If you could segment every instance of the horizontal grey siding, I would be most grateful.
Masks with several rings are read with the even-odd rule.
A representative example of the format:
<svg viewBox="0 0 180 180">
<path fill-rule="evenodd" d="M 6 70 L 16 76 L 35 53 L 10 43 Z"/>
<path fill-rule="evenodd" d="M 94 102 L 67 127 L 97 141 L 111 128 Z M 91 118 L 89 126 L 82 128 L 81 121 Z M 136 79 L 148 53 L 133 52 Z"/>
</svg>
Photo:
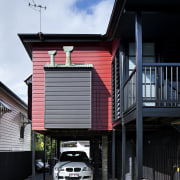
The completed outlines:
<svg viewBox="0 0 180 180">
<path fill-rule="evenodd" d="M 90 87 L 90 82 L 75 82 L 73 81 L 74 77 L 70 82 L 63 82 L 59 83 L 57 82 L 50 82 L 52 81 L 48 82 L 49 83 L 45 86 L 48 87 L 53 87 L 51 86 L 56 87 Z M 78 79 L 77 77 L 76 79 Z"/>
<path fill-rule="evenodd" d="M 80 128 L 78 129 L 85 128 L 91 128 L 91 74 L 91 70 L 82 71 L 72 70 L 65 71 L 63 70 L 59 70 L 55 71 L 47 70 L 45 73 L 45 128 L 63 128 L 67 129 Z"/>
<path fill-rule="evenodd" d="M 59 128 L 64 129 L 73 129 L 71 128 L 78 129 L 84 129 L 89 128 L 91 127 L 86 125 L 88 124 L 76 124 L 78 123 L 74 124 L 73 123 L 69 124 L 65 124 L 61 123 L 61 127 L 59 123 L 55 124 L 51 123 L 52 124 L 46 124 L 46 128 L 51 128 L 55 129 Z"/>
<path fill-rule="evenodd" d="M 59 95 L 56 96 L 56 95 L 53 96 L 49 95 L 51 96 L 46 96 L 46 101 L 50 101 L 48 100 L 53 101 L 59 101 L 57 102 L 62 101 L 89 101 L 90 100 L 90 96 L 69 96 L 61 95 L 63 96 Z"/>
<path fill-rule="evenodd" d="M 49 96 L 49 95 L 54 96 L 61 96 L 59 95 L 64 96 L 89 96 L 89 92 L 86 91 L 84 92 L 85 91 L 79 92 L 74 91 L 73 95 L 71 91 L 69 92 L 65 91 L 67 92 L 60 91 L 62 92 L 56 92 L 58 91 L 53 92 L 55 91 L 49 91 L 51 92 L 46 91 L 46 95 Z"/>
<path fill-rule="evenodd" d="M 46 92 L 50 92 L 48 91 L 53 92 L 51 91 L 56 92 L 75 92 L 73 91 L 78 92 L 84 92 L 89 91 L 90 87 L 89 86 L 87 87 L 79 87 L 81 86 L 77 87 L 60 87 L 62 86 L 57 87 L 51 86 L 52 87 L 47 86 L 46 88 Z"/>
<path fill-rule="evenodd" d="M 88 107 L 89 106 L 85 106 L 83 105 L 88 105 L 90 103 L 86 101 L 82 101 L 78 100 L 79 101 L 61 101 L 61 103 L 60 105 L 58 101 L 46 101 L 46 106 L 47 110 L 49 107 L 54 105 L 55 106 L 62 106 L 67 105 L 68 106 L 72 106 L 77 105 L 75 106 L 80 105 L 81 106 L 82 104 L 84 107 Z"/>
<path fill-rule="evenodd" d="M 75 77 L 70 78 L 64 77 L 63 77 L 61 81 L 62 83 L 65 82 L 65 83 L 72 82 L 73 79 L 73 82 L 80 82 L 78 81 L 83 82 L 90 82 L 92 81 L 88 78 L 90 77 L 82 77 L 84 78 L 78 77 L 79 78 Z M 59 78 L 60 78 L 62 77 L 57 77 L 51 78 L 53 77 L 47 77 L 47 81 L 50 81 L 50 83 L 56 83 L 57 82 Z M 84 75 L 83 73 L 82 76 Z"/>
<path fill-rule="evenodd" d="M 46 73 L 46 78 L 54 78 L 52 79 L 57 78 L 64 78 L 62 79 L 66 78 L 64 79 L 68 78 L 66 79 L 71 78 L 68 80 L 71 80 L 73 78 L 88 78 L 89 80 L 89 73 L 88 75 L 87 71 L 76 71 L 78 70 L 70 71 L 66 71 L 59 70 L 55 71 L 45 71 L 49 73 Z M 51 72 L 53 73 L 50 73 Z M 59 73 L 60 72 L 62 73 Z"/>
</svg>

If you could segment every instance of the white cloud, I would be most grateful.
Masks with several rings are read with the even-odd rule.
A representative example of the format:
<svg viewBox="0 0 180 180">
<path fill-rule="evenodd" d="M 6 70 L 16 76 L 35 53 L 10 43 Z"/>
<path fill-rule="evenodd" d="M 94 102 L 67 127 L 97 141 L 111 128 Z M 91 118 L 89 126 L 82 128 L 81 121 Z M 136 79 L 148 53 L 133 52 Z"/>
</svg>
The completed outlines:
<svg viewBox="0 0 180 180">
<path fill-rule="evenodd" d="M 27 96 L 27 88 L 24 81 L 32 72 L 32 65 L 31 61 L 17 35 L 19 33 L 35 33 L 39 32 L 39 12 L 35 11 L 28 6 L 28 3 L 31 2 L 32 4 L 32 0 L 21 0 L 15 1 L 5 0 L 1 0 L 0 13 L 0 65 L 0 80 L 26 102 Z M 96 0 L 97 3 L 89 7 L 81 8 L 80 9 L 76 6 L 77 0 L 34 0 L 37 4 L 41 4 L 48 7 L 46 10 L 42 10 L 42 33 L 62 33 L 66 34 L 71 33 L 75 34 L 80 33 L 88 34 L 89 33 L 100 34 L 104 34 L 106 31 L 113 5 L 114 0 Z"/>
</svg>

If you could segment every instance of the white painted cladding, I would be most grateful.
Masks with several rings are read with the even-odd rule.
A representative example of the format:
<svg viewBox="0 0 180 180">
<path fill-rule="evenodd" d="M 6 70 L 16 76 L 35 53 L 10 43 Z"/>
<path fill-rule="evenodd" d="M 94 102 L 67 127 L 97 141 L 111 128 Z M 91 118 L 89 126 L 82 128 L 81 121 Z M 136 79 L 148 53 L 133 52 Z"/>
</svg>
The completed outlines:
<svg viewBox="0 0 180 180">
<path fill-rule="evenodd" d="M 9 99 L 5 98 L 4 101 L 1 96 L 2 95 L 1 93 L 0 97 L 7 105 L 11 107 L 11 112 L 8 112 L 6 113 L 0 117 L 0 152 L 21 151 L 30 151 L 31 149 L 31 124 L 29 124 L 25 127 L 24 134 L 24 139 L 20 138 L 20 112 L 27 114 L 27 111 L 20 107 L 21 106 L 13 102 L 11 104 L 6 101 Z"/>
</svg>

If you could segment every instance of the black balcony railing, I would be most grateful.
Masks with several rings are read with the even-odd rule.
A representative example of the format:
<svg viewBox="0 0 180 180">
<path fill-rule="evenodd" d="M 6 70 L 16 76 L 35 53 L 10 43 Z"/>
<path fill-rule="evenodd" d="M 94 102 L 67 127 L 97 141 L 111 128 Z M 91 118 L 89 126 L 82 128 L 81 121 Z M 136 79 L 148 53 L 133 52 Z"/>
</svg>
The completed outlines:
<svg viewBox="0 0 180 180">
<path fill-rule="evenodd" d="M 130 108 L 134 106 L 136 103 L 136 68 L 135 68 L 126 81 L 123 87 L 124 91 L 124 111 L 125 111 Z"/>
<path fill-rule="evenodd" d="M 144 63 L 142 69 L 142 86 L 143 106 L 146 107 L 180 107 L 180 63 Z M 133 72 L 130 75 L 124 85 L 124 111 L 125 111 L 134 106 L 135 106 L 136 102 L 136 67 Z"/>
</svg>

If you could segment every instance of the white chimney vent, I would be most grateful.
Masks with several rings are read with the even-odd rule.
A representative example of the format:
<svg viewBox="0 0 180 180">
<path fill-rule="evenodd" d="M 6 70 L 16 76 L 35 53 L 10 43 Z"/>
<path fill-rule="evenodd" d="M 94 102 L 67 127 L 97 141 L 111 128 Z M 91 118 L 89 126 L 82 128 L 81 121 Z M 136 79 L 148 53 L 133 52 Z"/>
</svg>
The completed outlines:
<svg viewBox="0 0 180 180">
<path fill-rule="evenodd" d="M 72 46 L 63 46 L 63 49 L 66 54 L 66 64 L 64 65 L 68 66 L 71 66 L 71 52 L 73 51 L 74 47 Z"/>
</svg>

